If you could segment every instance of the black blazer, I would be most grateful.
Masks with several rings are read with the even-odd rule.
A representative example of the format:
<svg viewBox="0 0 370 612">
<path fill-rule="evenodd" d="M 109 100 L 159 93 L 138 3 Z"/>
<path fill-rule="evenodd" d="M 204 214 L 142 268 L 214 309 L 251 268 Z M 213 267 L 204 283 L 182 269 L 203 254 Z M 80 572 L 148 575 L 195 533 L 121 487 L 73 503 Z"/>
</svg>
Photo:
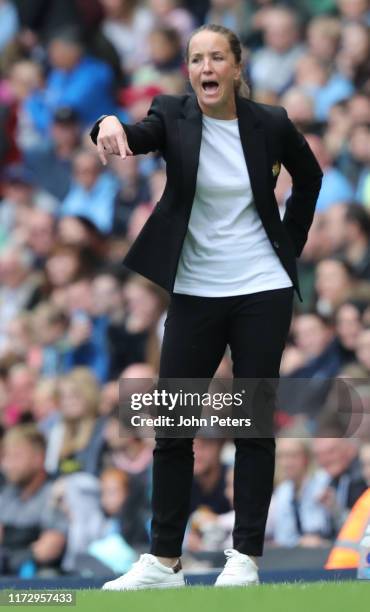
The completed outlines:
<svg viewBox="0 0 370 612">
<path fill-rule="evenodd" d="M 320 167 L 304 137 L 296 130 L 283 108 L 256 103 L 248 99 L 237 96 L 236 103 L 241 141 L 248 170 L 255 204 L 268 238 L 302 301 L 297 274 L 296 259 L 302 252 L 312 220 L 321 184 L 322 174 Z M 202 133 L 202 113 L 194 93 L 174 96 L 162 95 L 154 97 L 147 116 L 135 125 L 123 124 L 130 147 L 134 154 L 143 154 L 153 151 L 159 151 L 166 161 L 167 181 L 163 195 L 122 262 L 130 269 L 148 278 L 168 291 L 173 291 L 178 263 L 187 229 L 195 192 Z M 285 215 L 281 221 L 274 191 L 281 163 L 285 166 L 293 179 L 292 193 L 287 202 Z M 96 143 L 100 119 L 91 129 L 91 139 Z"/>
</svg>

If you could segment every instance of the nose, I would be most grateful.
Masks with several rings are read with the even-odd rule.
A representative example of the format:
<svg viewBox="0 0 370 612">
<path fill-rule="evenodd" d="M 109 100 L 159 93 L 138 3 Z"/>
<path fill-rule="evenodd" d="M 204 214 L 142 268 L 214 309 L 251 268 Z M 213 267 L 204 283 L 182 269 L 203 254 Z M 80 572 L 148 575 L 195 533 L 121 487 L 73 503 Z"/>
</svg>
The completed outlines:
<svg viewBox="0 0 370 612">
<path fill-rule="evenodd" d="M 212 69 L 210 63 L 210 58 L 205 57 L 204 59 L 203 68 L 203 72 L 207 72 L 206 73 L 212 72 Z"/>
</svg>

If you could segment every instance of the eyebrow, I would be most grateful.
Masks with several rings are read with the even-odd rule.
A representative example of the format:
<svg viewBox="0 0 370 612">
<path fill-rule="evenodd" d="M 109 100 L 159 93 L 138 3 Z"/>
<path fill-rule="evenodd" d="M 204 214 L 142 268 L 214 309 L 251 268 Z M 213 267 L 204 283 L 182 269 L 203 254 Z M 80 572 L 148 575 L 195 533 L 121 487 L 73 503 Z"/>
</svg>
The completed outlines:
<svg viewBox="0 0 370 612">
<path fill-rule="evenodd" d="M 215 50 L 210 52 L 212 54 L 223 54 L 227 52 L 220 50 L 219 50 Z M 203 54 L 199 52 L 194 52 L 190 54 L 191 57 L 200 56 Z"/>
</svg>

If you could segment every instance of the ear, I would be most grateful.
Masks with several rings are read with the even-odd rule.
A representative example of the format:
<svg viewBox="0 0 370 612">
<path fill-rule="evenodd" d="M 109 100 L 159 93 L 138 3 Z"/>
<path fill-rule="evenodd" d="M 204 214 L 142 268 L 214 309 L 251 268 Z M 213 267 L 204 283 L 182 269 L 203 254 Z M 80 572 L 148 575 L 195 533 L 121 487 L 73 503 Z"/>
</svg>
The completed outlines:
<svg viewBox="0 0 370 612">
<path fill-rule="evenodd" d="M 239 81 L 241 78 L 242 69 L 241 65 L 235 67 L 234 78 L 234 80 Z"/>
</svg>

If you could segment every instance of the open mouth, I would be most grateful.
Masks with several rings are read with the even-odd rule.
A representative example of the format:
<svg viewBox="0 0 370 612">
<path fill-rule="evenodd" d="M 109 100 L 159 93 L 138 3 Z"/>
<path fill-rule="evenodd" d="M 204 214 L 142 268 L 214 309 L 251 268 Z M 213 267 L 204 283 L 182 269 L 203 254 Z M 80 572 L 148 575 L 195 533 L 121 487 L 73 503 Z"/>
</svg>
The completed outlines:
<svg viewBox="0 0 370 612">
<path fill-rule="evenodd" d="M 206 93 L 211 94 L 215 94 L 218 90 L 219 89 L 219 85 L 217 81 L 212 80 L 202 81 L 202 88 Z"/>
</svg>

